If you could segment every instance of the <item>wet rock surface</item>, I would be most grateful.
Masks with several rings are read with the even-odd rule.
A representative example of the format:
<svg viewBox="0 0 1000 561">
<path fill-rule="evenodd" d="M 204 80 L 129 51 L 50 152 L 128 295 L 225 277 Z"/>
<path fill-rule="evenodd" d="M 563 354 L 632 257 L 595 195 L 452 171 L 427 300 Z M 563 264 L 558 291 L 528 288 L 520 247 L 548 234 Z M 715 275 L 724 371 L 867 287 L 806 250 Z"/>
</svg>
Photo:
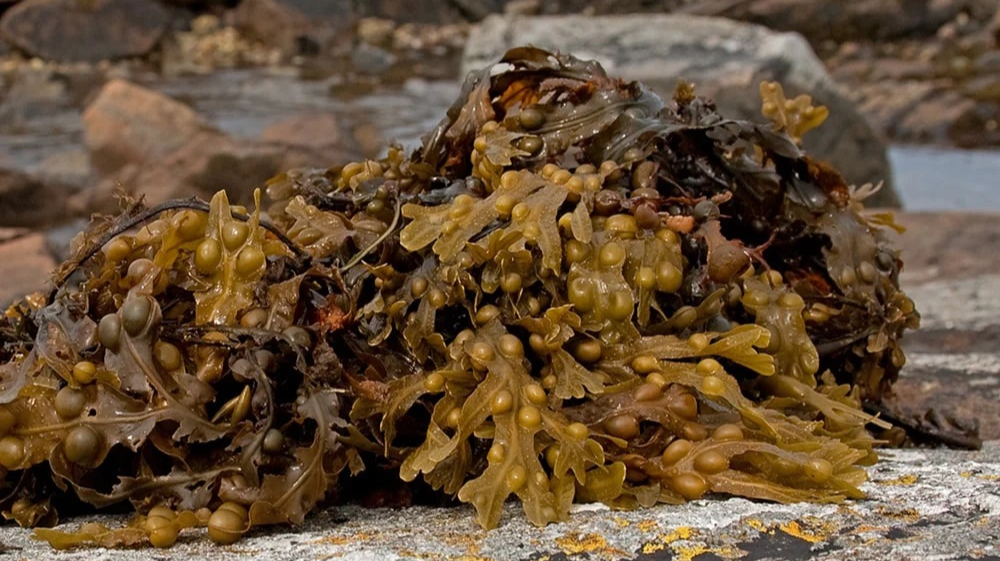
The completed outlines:
<svg viewBox="0 0 1000 561">
<path fill-rule="evenodd" d="M 996 489 L 1000 475 L 1000 446 L 994 441 L 977 453 L 941 450 L 886 450 L 884 461 L 870 470 L 871 481 L 863 486 L 870 499 L 838 505 L 773 505 L 738 499 L 698 500 L 683 506 L 663 506 L 619 513 L 598 505 L 577 505 L 571 522 L 533 528 L 510 504 L 499 529 L 485 532 L 473 523 L 471 508 L 410 508 L 398 510 L 337 507 L 318 514 L 294 530 L 276 528 L 250 534 L 233 546 L 215 546 L 201 533 L 185 534 L 171 549 L 152 553 L 148 551 L 77 550 L 57 554 L 66 561 L 115 559 L 121 561 L 155 558 L 165 560 L 197 558 L 207 561 L 238 560 L 312 561 L 335 558 L 356 561 L 403 560 L 500 560 L 575 559 L 606 560 L 632 559 L 646 561 L 733 559 L 762 561 L 804 559 L 855 559 L 861 561 L 904 559 L 989 559 L 997 556 L 1000 537 L 1000 495 Z M 11 554 L 25 558 L 44 558 L 54 555 L 46 546 L 30 539 L 28 530 L 7 526 L 0 528 L 0 539 Z M 124 519 L 104 516 L 97 519 L 115 523 Z"/>
<path fill-rule="evenodd" d="M 803 93 L 811 94 L 816 101 L 829 107 L 831 116 L 825 125 L 805 139 L 805 147 L 812 154 L 841 170 L 848 182 L 859 184 L 884 181 L 886 186 L 872 203 L 883 206 L 898 205 L 884 143 L 836 86 L 802 37 L 798 35 L 776 33 L 762 27 L 715 18 L 680 15 L 648 14 L 615 16 L 489 17 L 475 31 L 476 40 L 467 43 L 463 59 L 463 70 L 481 67 L 515 45 L 529 44 L 598 59 L 615 75 L 644 82 L 665 98 L 669 97 L 679 80 L 693 81 L 699 93 L 715 99 L 721 113 L 738 118 L 756 118 L 760 111 L 760 105 L 754 93 L 762 80 L 775 80 L 783 84 L 790 98 Z"/>
</svg>

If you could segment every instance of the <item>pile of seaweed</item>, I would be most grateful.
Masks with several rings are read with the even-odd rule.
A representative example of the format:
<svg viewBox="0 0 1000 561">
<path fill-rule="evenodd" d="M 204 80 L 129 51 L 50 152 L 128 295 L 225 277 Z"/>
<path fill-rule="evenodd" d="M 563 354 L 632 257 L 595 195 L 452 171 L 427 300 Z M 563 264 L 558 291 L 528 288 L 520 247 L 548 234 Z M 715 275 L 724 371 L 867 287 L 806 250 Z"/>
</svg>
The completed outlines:
<svg viewBox="0 0 1000 561">
<path fill-rule="evenodd" d="M 715 493 L 782 502 L 857 499 L 878 442 L 870 431 L 890 426 L 862 409 L 886 394 L 904 362 L 899 336 L 919 322 L 912 301 L 898 289 L 899 256 L 883 239 L 892 217 L 861 215 L 861 201 L 873 187 L 849 188 L 835 171 L 803 154 L 797 140 L 827 116 L 805 96 L 787 101 L 776 83 L 761 86 L 766 124 L 727 119 L 683 84 L 668 104 L 640 85 L 609 78 L 597 64 L 526 47 L 509 51 L 499 65 L 471 75 L 456 103 L 413 155 L 391 147 L 386 157 L 322 170 L 292 170 L 268 183 L 266 215 L 257 194 L 252 212 L 218 194 L 210 201 L 173 201 L 151 208 L 131 200 L 117 217 L 98 218 L 75 242 L 75 255 L 55 274 L 55 292 L 31 296 L 9 308 L 0 330 L 0 443 L 5 515 L 26 526 L 52 525 L 59 504 L 105 506 L 128 501 L 140 514 L 123 529 L 87 523 L 75 531 L 38 530 L 36 535 L 60 548 L 81 544 L 170 546 L 183 529 L 205 525 L 214 541 L 231 544 L 253 526 L 299 522 L 318 505 L 347 497 L 344 483 L 364 472 L 390 473 L 473 505 L 482 527 L 496 527 L 508 496 L 517 495 L 529 520 L 538 525 L 567 519 L 572 502 L 599 501 L 618 509 L 678 504 Z"/>
</svg>

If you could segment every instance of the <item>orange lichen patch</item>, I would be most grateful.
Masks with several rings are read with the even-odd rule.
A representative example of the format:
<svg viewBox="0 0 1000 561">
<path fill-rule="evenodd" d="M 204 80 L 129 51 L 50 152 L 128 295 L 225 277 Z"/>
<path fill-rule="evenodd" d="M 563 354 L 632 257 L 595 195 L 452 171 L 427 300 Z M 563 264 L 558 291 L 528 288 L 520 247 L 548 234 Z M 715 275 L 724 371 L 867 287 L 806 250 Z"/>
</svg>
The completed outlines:
<svg viewBox="0 0 1000 561">
<path fill-rule="evenodd" d="M 912 474 L 906 474 L 893 479 L 876 481 L 874 482 L 879 484 L 889 486 L 912 485 L 919 480 L 919 476 Z"/>
<path fill-rule="evenodd" d="M 778 528 L 787 534 L 811 543 L 819 543 L 827 540 L 828 536 L 820 533 L 816 533 L 803 529 L 802 525 L 796 521 L 792 521 L 778 525 Z"/>
<path fill-rule="evenodd" d="M 824 542 L 840 531 L 840 526 L 836 524 L 814 516 L 806 516 L 799 520 L 794 520 L 787 522 L 775 524 L 768 524 L 757 518 L 749 518 L 742 520 L 746 525 L 760 533 L 772 535 L 778 530 L 795 537 L 811 543 L 817 543 Z"/>
<path fill-rule="evenodd" d="M 679 527 L 666 534 L 660 535 L 657 541 L 650 542 L 645 544 L 642 549 L 644 554 L 650 554 L 664 549 L 675 542 L 690 539 L 694 533 L 692 527 Z"/>
<path fill-rule="evenodd" d="M 568 555 L 584 553 L 592 553 L 604 556 L 617 558 L 627 554 L 621 550 L 608 546 L 606 539 L 597 533 L 593 533 L 582 535 L 576 532 L 572 532 L 564 536 L 555 539 L 556 544 Z"/>
<path fill-rule="evenodd" d="M 622 528 L 626 528 L 631 525 L 631 521 L 627 519 L 619 517 L 617 517 L 612 520 L 618 527 Z"/>
<path fill-rule="evenodd" d="M 659 528 L 659 523 L 654 520 L 644 520 L 639 522 L 637 526 L 640 531 L 647 532 L 655 530 Z"/>
<path fill-rule="evenodd" d="M 681 540 L 689 540 L 694 534 L 693 528 L 684 526 L 677 528 L 666 534 L 660 536 L 660 539 L 663 543 L 668 545 Z"/>
<path fill-rule="evenodd" d="M 971 471 L 963 471 L 959 473 L 960 477 L 968 479 L 974 477 L 984 480 L 989 481 L 1000 481 L 1000 475 L 992 474 L 985 474 L 975 473 Z"/>
<path fill-rule="evenodd" d="M 648 555 L 665 549 L 666 545 L 662 543 L 658 542 L 650 542 L 643 545 L 641 550 L 643 554 Z"/>
<path fill-rule="evenodd" d="M 679 527 L 674 530 L 664 538 L 664 540 L 670 542 L 683 539 L 689 539 L 693 534 L 693 528 L 684 526 L 683 527 Z"/>
</svg>

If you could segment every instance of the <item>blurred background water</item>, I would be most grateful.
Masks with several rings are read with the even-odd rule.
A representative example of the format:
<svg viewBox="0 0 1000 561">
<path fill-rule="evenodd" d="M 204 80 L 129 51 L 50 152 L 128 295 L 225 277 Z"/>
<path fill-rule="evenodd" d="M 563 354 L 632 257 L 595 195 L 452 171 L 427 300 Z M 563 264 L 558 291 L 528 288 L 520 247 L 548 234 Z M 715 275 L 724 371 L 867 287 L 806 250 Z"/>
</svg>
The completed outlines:
<svg viewBox="0 0 1000 561">
<path fill-rule="evenodd" d="M 1000 150 L 965 150 L 928 146 L 896 146 L 889 147 L 889 155 L 898 189 L 905 209 L 917 211 L 941 210 L 994 211 L 1000 210 Z"/>
<path fill-rule="evenodd" d="M 411 79 L 400 85 L 379 88 L 363 95 L 352 95 L 335 79 L 309 81 L 293 79 L 294 70 L 241 69 L 225 70 L 203 75 L 182 76 L 166 80 L 156 77 L 144 85 L 187 103 L 211 123 L 231 136 L 255 138 L 268 126 L 298 114 L 330 113 L 348 128 L 368 124 L 379 130 L 385 140 L 413 148 L 419 144 L 420 137 L 438 122 L 459 91 L 458 81 Z M 942 146 L 897 145 L 890 145 L 889 153 L 896 184 L 905 209 L 919 211 L 941 210 L 1000 211 L 1000 150 L 971 150 Z M 78 147 L 83 134 L 76 108 L 49 111 L 17 127 L 0 125 L 0 151 L 16 168 L 30 169 L 37 167 L 48 157 Z"/>
</svg>

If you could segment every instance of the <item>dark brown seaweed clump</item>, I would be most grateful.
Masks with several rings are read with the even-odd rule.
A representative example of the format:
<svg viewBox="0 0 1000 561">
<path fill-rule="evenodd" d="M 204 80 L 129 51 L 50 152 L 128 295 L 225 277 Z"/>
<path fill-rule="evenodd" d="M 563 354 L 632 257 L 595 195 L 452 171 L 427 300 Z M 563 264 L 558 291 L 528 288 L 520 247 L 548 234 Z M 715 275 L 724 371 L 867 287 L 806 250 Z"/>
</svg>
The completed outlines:
<svg viewBox="0 0 1000 561">
<path fill-rule="evenodd" d="M 826 116 L 807 99 L 785 100 L 776 84 L 761 87 L 769 125 L 726 119 L 685 86 L 667 104 L 640 85 L 609 78 L 598 65 L 528 47 L 509 51 L 499 67 L 471 75 L 458 101 L 412 156 L 392 147 L 385 158 L 321 170 L 293 170 L 269 182 L 267 216 L 231 205 L 222 191 L 210 202 L 175 201 L 150 209 L 131 202 L 118 217 L 98 221 L 78 239 L 76 256 L 57 272 L 55 293 L 32 296 L 10 308 L 1 326 L 0 448 L 6 515 L 27 526 L 52 524 L 57 502 L 101 506 L 128 501 L 142 514 L 124 529 L 88 524 L 73 532 L 36 531 L 54 546 L 172 544 L 182 529 L 205 525 L 214 541 L 231 544 L 253 525 L 299 522 L 322 501 L 351 498 L 340 484 L 364 471 L 396 474 L 473 505 L 484 528 L 498 525 L 505 500 L 516 493 L 529 520 L 538 525 L 566 519 L 572 502 L 600 501 L 620 509 L 686 502 L 713 492 L 776 501 L 834 501 L 858 497 L 876 442 L 866 427 L 888 428 L 861 408 L 886 394 L 904 361 L 899 336 L 919 321 L 912 302 L 898 288 L 899 256 L 882 238 L 891 216 L 863 217 L 860 201 L 871 188 L 850 189 L 834 170 L 803 155 L 796 139 Z"/>
</svg>

